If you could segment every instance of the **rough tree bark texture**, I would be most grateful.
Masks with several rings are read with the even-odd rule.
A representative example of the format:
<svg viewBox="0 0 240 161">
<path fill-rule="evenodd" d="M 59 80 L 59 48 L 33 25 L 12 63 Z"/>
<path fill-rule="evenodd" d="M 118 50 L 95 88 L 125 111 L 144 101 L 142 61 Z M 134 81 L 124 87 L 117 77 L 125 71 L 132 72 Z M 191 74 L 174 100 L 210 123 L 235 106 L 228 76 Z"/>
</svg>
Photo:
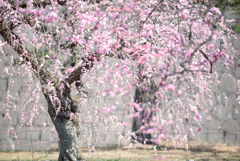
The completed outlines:
<svg viewBox="0 0 240 161">
<path fill-rule="evenodd" d="M 143 126 L 149 122 L 155 114 L 155 113 L 151 112 L 155 110 L 151 110 L 149 114 L 147 108 L 151 109 L 155 108 L 156 104 L 156 98 L 157 100 L 155 93 L 158 88 L 157 84 L 156 84 L 155 80 L 146 78 L 141 81 L 144 84 L 141 86 L 136 88 L 134 98 L 134 102 L 139 104 L 142 109 L 143 107 L 143 111 L 139 112 L 139 117 L 133 119 L 132 130 L 134 132 L 136 132 L 136 137 L 131 138 L 143 144 L 151 144 L 153 143 L 149 140 L 154 137 L 150 134 L 143 134 L 143 133 L 139 131 L 140 127 Z M 150 117 L 145 117 L 147 115 Z M 137 112 L 136 110 L 135 108 L 135 112 Z"/>
<path fill-rule="evenodd" d="M 75 104 L 75 102 L 71 99 L 70 92 L 69 88 L 65 88 L 61 91 L 57 91 L 58 97 L 55 101 L 61 101 L 61 105 L 59 106 L 54 105 L 55 100 L 54 102 L 51 98 L 55 94 L 51 92 L 49 93 L 44 93 L 48 103 L 48 112 L 60 138 L 60 151 L 58 160 L 61 161 L 81 161 L 85 160 L 82 156 L 79 149 L 78 135 L 78 130 L 79 122 L 75 116 L 78 112 L 78 108 Z"/>
<path fill-rule="evenodd" d="M 61 161 L 72 161 L 81 160 L 85 160 L 81 155 L 78 144 L 77 130 L 76 125 L 72 124 L 74 123 L 68 119 L 62 117 L 62 118 L 57 117 L 56 119 L 52 120 L 57 131 L 60 139 L 60 152 L 58 160 Z"/>
</svg>

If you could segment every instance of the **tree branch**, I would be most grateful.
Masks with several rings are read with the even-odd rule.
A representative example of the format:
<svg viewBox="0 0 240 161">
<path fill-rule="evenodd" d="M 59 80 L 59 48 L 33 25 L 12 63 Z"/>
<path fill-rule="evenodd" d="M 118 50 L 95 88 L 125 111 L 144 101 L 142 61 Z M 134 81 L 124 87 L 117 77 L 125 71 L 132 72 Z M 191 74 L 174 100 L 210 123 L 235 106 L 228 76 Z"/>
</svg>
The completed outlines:
<svg viewBox="0 0 240 161">
<path fill-rule="evenodd" d="M 157 8 L 164 0 L 159 1 L 158 3 L 149 14 L 146 19 L 141 23 L 143 24 L 140 24 L 139 31 L 140 32 L 143 26 L 146 22 L 148 19 Z"/>
<path fill-rule="evenodd" d="M 92 55 L 94 56 L 87 57 L 89 58 L 85 58 L 81 59 L 83 60 L 83 63 L 81 65 L 73 67 L 76 69 L 74 71 L 69 74 L 67 79 L 64 81 L 70 85 L 74 82 L 80 80 L 82 75 L 88 70 L 92 68 L 94 64 L 94 61 L 99 60 L 97 61 L 101 60 L 99 59 L 100 58 L 96 59 L 96 56 Z"/>
<path fill-rule="evenodd" d="M 39 79 L 41 83 L 46 84 L 50 78 L 51 76 L 51 75 L 44 66 L 42 68 L 36 57 L 30 53 L 26 50 L 24 50 L 24 48 L 21 42 L 21 39 L 13 32 L 14 26 L 10 24 L 5 23 L 4 17 L 0 17 L 0 34 L 7 43 L 10 46 L 17 52 L 19 56 L 23 58 L 24 61 L 30 63 L 34 73 Z M 14 47 L 12 44 L 13 40 L 14 42 Z"/>
<path fill-rule="evenodd" d="M 213 64 L 207 55 L 200 49 L 199 50 L 202 54 L 208 61 L 210 64 L 210 73 L 212 73 Z"/>
<path fill-rule="evenodd" d="M 32 4 L 36 7 L 41 7 L 45 8 L 47 5 L 51 5 L 51 1 L 49 0 L 37 1 L 39 0 L 33 0 L 33 3 Z M 26 3 L 29 1 L 27 1 L 20 3 L 18 6 L 18 7 L 23 8 L 27 8 L 28 4 Z M 67 0 L 57 0 L 58 5 L 61 5 L 62 6 L 66 4 Z M 14 6 L 15 10 L 17 6 L 18 5 L 14 4 L 15 1 L 10 2 L 12 1 L 10 1 L 9 3 Z"/>
</svg>

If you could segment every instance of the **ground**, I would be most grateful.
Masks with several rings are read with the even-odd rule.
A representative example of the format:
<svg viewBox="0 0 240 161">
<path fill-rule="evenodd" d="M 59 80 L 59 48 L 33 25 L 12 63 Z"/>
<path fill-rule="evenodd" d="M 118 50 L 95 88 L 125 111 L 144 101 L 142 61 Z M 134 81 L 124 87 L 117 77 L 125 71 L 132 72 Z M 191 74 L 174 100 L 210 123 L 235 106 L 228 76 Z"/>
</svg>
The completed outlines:
<svg viewBox="0 0 240 161">
<path fill-rule="evenodd" d="M 107 148 L 99 148 L 94 152 L 90 153 L 88 149 L 81 149 L 83 156 L 89 160 L 89 161 L 93 160 L 102 161 L 136 161 L 165 160 L 180 160 L 185 161 L 192 160 L 196 161 L 197 160 L 203 161 L 214 160 L 218 161 L 225 160 L 240 160 L 240 145 L 228 145 L 221 143 L 215 144 L 211 144 L 200 142 L 189 142 L 189 151 L 187 151 L 185 145 L 180 146 L 176 148 L 170 144 L 167 145 L 161 144 L 156 147 L 156 154 L 152 146 L 148 145 L 135 144 L 130 147 L 128 146 L 123 147 Z M 29 152 L 21 151 L 19 152 L 13 152 L 15 153 L 7 152 L 0 152 L 0 160 L 42 160 L 44 161 L 57 160 L 58 156 L 58 151 L 45 151 L 33 152 L 35 153 Z M 165 146 L 167 149 L 166 151 Z"/>
</svg>

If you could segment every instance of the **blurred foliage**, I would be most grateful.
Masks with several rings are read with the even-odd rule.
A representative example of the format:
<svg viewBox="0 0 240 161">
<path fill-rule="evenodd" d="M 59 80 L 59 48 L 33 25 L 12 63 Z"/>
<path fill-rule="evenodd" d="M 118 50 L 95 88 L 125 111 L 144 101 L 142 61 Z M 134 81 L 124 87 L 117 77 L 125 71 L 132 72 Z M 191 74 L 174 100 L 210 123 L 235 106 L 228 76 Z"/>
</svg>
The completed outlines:
<svg viewBox="0 0 240 161">
<path fill-rule="evenodd" d="M 49 49 L 45 48 L 42 50 L 39 49 L 38 51 L 35 47 L 32 52 L 33 53 L 36 55 L 37 59 L 41 59 L 41 58 L 45 57 L 45 59 L 48 59 L 47 55 L 48 56 L 51 58 L 53 58 L 53 55 L 51 54 Z"/>
<path fill-rule="evenodd" d="M 46 49 L 41 50 L 37 50 L 35 47 L 31 52 L 34 54 L 39 61 L 40 62 L 42 62 L 42 58 L 44 58 L 46 60 L 52 58 L 53 58 L 53 54 L 51 54 L 50 50 L 45 48 Z M 18 58 L 15 58 L 13 61 L 13 65 L 20 65 L 24 64 L 24 61 L 22 61 Z"/>
<path fill-rule="evenodd" d="M 25 63 L 26 62 L 22 61 L 18 58 L 17 58 L 13 60 L 13 64 L 14 66 L 17 65 L 21 65 Z"/>
<path fill-rule="evenodd" d="M 64 67 L 66 68 L 72 66 L 72 67 L 75 66 L 75 57 L 73 55 L 69 57 L 68 58 L 63 64 Z"/>
<path fill-rule="evenodd" d="M 232 14 L 236 14 L 240 15 L 240 0 L 213 0 L 214 4 L 218 4 L 217 5 L 218 8 L 219 6 L 220 10 L 223 10 L 226 5 L 227 5 L 231 6 Z M 240 25 L 239 23 L 235 23 L 234 25 L 230 27 L 236 34 L 239 34 L 240 32 Z"/>
<path fill-rule="evenodd" d="M 233 9 L 232 13 L 235 14 L 240 14 L 240 0 L 213 0 L 214 4 L 217 4 L 217 8 L 218 6 L 221 10 L 222 9 L 227 5 L 230 5 Z"/>
<path fill-rule="evenodd" d="M 236 34 L 239 34 L 240 32 L 240 26 L 238 23 L 236 24 L 232 27 L 232 29 Z"/>
</svg>

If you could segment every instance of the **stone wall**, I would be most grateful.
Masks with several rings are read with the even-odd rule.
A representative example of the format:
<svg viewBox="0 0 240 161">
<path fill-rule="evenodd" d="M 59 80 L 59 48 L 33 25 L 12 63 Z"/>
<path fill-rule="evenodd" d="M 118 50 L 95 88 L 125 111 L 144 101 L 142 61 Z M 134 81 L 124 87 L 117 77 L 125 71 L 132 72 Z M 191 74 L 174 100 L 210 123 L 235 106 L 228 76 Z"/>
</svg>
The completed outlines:
<svg viewBox="0 0 240 161">
<path fill-rule="evenodd" d="M 13 75 L 7 76 L 2 69 L 0 75 L 4 75 L 4 77 L 0 79 L 1 94 L 0 101 L 0 150 L 11 150 L 14 144 L 18 150 L 41 150 L 58 149 L 58 136 L 48 115 L 47 110 L 47 103 L 43 94 L 40 94 L 40 100 L 38 104 L 40 113 L 33 122 L 33 129 L 30 130 L 27 126 L 21 127 L 21 118 L 23 106 L 29 99 L 32 91 L 27 91 L 26 87 L 24 84 L 24 79 L 29 79 L 26 77 L 21 78 L 21 80 L 17 77 Z M 88 147 L 90 148 L 94 145 L 100 147 L 109 147 L 121 145 L 129 143 L 131 139 L 127 133 L 131 132 L 131 125 L 124 128 L 116 127 L 114 123 L 112 123 L 108 114 L 104 115 L 100 118 L 92 118 L 96 113 L 96 108 L 103 108 L 106 104 L 109 106 L 116 105 L 115 115 L 118 120 L 127 122 L 128 120 L 126 111 L 120 106 L 132 99 L 134 90 L 133 89 L 131 97 L 118 97 L 100 96 L 96 97 L 96 81 L 84 76 L 89 88 L 85 86 L 83 88 L 88 97 L 84 102 L 82 99 L 81 117 L 80 142 L 81 147 Z M 2 108 L 6 101 L 7 90 L 13 96 L 17 96 L 22 98 L 15 111 L 13 107 L 7 108 Z M 18 135 L 17 144 L 15 141 L 16 139 L 12 133 L 8 134 L 9 124 L 17 131 Z M 6 51 L 7 59 L 1 59 L 1 63 L 6 66 L 9 66 L 10 54 L 7 54 L 14 51 Z M 105 66 L 100 69 L 92 72 L 90 75 L 101 75 L 103 71 L 106 71 Z M 8 109 L 13 120 L 10 124 L 6 115 Z M 32 85 L 35 86 L 38 80 L 34 75 Z M 73 94 L 76 95 L 77 93 L 75 86 L 73 84 L 72 88 Z M 28 110 L 32 109 L 31 103 L 25 108 Z M 118 60 L 112 58 L 111 63 L 116 63 Z M 104 88 L 100 86 L 97 88 Z M 106 126 L 106 122 L 107 120 L 107 129 Z"/>
<path fill-rule="evenodd" d="M 203 127 L 201 132 L 196 133 L 195 139 L 201 140 L 209 142 L 222 142 L 234 144 L 235 143 L 240 144 L 240 115 L 236 111 L 240 111 L 240 105 L 237 100 L 240 95 L 239 91 L 240 83 L 240 56 L 235 63 L 235 67 L 231 69 L 233 74 L 232 77 L 228 75 L 227 71 L 223 65 L 219 65 L 217 69 L 218 74 L 220 82 L 219 87 L 214 86 L 212 87 L 213 97 L 212 101 L 213 105 L 208 107 L 211 112 L 209 115 L 211 116 L 211 120 L 204 118 L 202 123 Z M 237 42 L 234 38 L 229 38 L 228 41 L 231 42 L 236 51 L 237 52 L 233 54 L 240 55 L 240 33 L 237 36 Z M 231 14 L 232 12 L 231 7 L 224 15 L 229 19 L 235 19 L 240 25 L 240 16 Z"/>
</svg>

